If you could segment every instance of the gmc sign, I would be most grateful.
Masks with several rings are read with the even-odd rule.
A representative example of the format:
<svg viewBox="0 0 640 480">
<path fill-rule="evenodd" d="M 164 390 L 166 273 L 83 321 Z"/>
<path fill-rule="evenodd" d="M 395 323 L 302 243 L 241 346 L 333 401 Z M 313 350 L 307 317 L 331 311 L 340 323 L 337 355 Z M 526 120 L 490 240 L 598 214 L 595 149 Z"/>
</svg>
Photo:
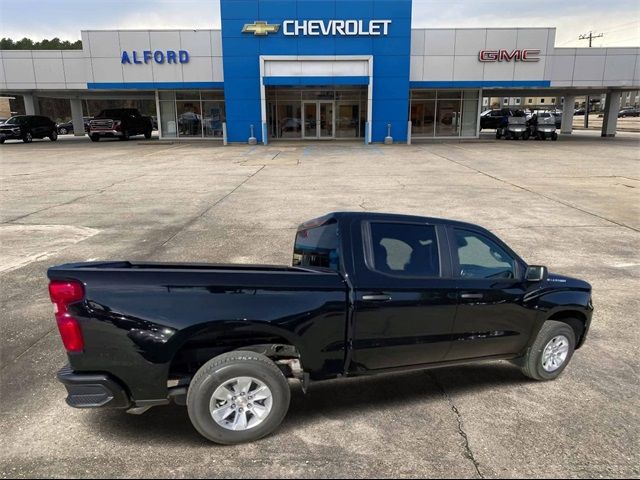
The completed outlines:
<svg viewBox="0 0 640 480">
<path fill-rule="evenodd" d="M 508 61 L 537 62 L 541 59 L 537 56 L 541 53 L 539 49 L 518 49 L 511 51 L 503 49 L 499 50 L 483 50 L 479 52 L 479 61 L 484 62 L 497 62 Z"/>
</svg>

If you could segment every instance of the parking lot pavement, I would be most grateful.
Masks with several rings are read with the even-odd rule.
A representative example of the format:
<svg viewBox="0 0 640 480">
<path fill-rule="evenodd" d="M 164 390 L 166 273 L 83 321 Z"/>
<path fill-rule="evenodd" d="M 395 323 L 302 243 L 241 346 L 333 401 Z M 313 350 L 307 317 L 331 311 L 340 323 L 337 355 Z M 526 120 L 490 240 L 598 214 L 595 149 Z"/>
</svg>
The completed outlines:
<svg viewBox="0 0 640 480">
<path fill-rule="evenodd" d="M 516 476 L 559 477 L 640 476 L 639 339 L 640 135 L 628 133 L 606 140 L 590 132 L 577 132 L 556 142 L 478 140 L 367 147 L 353 143 L 286 143 L 254 147 L 202 143 L 62 141 L 0 146 L 0 262 L 1 340 L 0 471 L 3 477 L 53 476 L 240 477 L 318 476 L 323 477 L 506 477 Z M 545 384 L 526 380 L 514 366 L 502 362 L 314 384 L 306 396 L 295 389 L 289 414 L 278 432 L 260 442 L 233 447 L 209 445 L 191 427 L 184 407 L 158 407 L 139 417 L 112 411 L 73 410 L 64 404 L 64 389 L 53 377 L 65 360 L 47 295 L 45 271 L 52 264 L 93 259 L 290 263 L 293 234 L 299 222 L 334 210 L 385 211 L 454 218 L 481 224 L 497 233 L 530 263 L 548 265 L 552 271 L 587 279 L 594 287 L 595 315 L 588 340 L 559 380 Z"/>
</svg>

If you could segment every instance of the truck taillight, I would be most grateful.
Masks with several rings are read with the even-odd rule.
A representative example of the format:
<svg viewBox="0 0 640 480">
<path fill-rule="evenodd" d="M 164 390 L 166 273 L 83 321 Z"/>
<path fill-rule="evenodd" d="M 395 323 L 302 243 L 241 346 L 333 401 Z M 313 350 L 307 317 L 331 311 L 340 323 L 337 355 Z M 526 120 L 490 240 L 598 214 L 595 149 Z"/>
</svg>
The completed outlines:
<svg viewBox="0 0 640 480">
<path fill-rule="evenodd" d="M 81 352 L 84 348 L 84 343 L 81 329 L 77 320 L 68 311 L 68 306 L 75 302 L 81 301 L 84 297 L 84 287 L 80 282 L 74 281 L 59 281 L 55 280 L 50 282 L 49 286 L 50 300 L 54 303 L 56 320 L 63 343 L 68 352 Z"/>
</svg>

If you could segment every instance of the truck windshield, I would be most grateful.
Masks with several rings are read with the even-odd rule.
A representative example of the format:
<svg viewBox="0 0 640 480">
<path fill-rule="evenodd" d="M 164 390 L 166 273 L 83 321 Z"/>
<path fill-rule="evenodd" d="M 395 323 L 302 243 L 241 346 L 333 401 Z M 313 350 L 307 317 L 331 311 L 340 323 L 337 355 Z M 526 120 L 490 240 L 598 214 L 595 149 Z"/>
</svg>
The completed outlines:
<svg viewBox="0 0 640 480">
<path fill-rule="evenodd" d="M 322 267 L 338 271 L 340 267 L 339 238 L 337 224 L 336 220 L 332 220 L 325 224 L 298 231 L 296 237 L 293 258 L 293 266 L 299 266 Z"/>
</svg>

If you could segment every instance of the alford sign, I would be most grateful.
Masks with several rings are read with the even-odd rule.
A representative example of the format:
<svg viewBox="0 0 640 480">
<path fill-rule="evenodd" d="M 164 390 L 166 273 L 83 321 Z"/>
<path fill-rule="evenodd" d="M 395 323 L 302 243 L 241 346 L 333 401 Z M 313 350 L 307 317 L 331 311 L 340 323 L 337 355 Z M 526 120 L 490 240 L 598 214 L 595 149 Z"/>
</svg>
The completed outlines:
<svg viewBox="0 0 640 480">
<path fill-rule="evenodd" d="M 479 53 L 479 61 L 484 62 L 500 62 L 507 61 L 536 62 L 540 61 L 539 55 L 541 50 L 537 49 L 518 49 L 510 51 L 503 49 L 499 50 L 481 50 Z"/>
<path fill-rule="evenodd" d="M 288 36 L 388 36 L 389 26 L 392 22 L 391 20 L 372 20 L 368 21 L 360 20 L 285 20 L 282 25 L 283 34 Z M 280 28 L 280 24 L 269 24 L 263 21 L 257 21 L 252 24 L 245 24 L 242 33 L 252 33 L 258 36 L 262 36 L 278 32 Z"/>
<path fill-rule="evenodd" d="M 138 64 L 136 65 L 152 63 L 163 64 L 166 63 L 170 64 L 183 64 L 189 62 L 189 52 L 185 50 L 180 50 L 177 52 L 173 50 L 164 51 L 160 50 L 153 51 L 147 50 L 140 52 L 134 50 L 130 53 L 127 51 L 122 51 L 121 56 L 121 62 L 123 65 L 128 64 Z"/>
</svg>

